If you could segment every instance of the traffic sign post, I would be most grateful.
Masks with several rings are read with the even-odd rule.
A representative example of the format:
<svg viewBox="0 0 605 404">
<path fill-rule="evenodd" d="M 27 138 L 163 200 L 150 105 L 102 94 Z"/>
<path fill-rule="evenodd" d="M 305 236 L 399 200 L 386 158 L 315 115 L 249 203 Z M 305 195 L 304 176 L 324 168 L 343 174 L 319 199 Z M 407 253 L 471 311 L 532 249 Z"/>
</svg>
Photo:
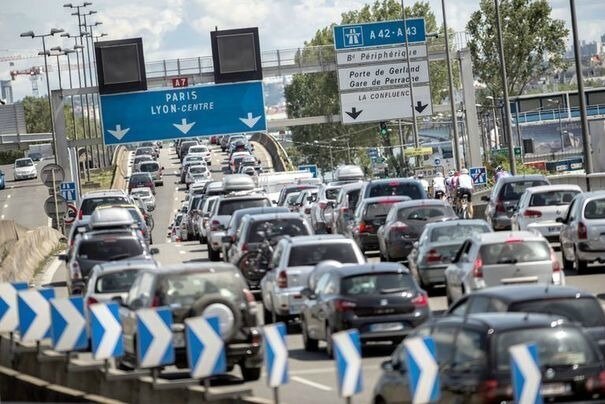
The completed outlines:
<svg viewBox="0 0 605 404">
<path fill-rule="evenodd" d="M 407 373 L 412 395 L 412 403 L 415 404 L 437 402 L 440 398 L 440 390 L 439 367 L 436 360 L 436 353 L 434 340 L 430 336 L 409 338 L 404 341 L 405 357 L 405 361 L 407 368 Z"/>
<path fill-rule="evenodd" d="M 88 339 L 84 309 L 84 302 L 82 297 L 78 296 L 69 298 L 55 298 L 50 301 L 51 313 L 51 329 L 53 349 L 58 352 L 68 352 L 82 350 L 88 348 Z"/>
<path fill-rule="evenodd" d="M 185 332 L 187 353 L 188 362 L 191 373 L 191 377 L 196 379 L 205 378 L 205 385 L 209 376 L 220 374 L 226 372 L 226 357 L 223 340 L 220 331 L 219 317 L 193 317 L 185 320 L 185 324 L 186 328 Z"/>
<path fill-rule="evenodd" d="M 155 308 L 141 309 L 136 312 L 137 324 L 137 353 L 138 363 L 140 368 L 156 368 L 174 363 L 175 357 L 172 328 L 172 313 L 169 307 L 164 307 L 160 308 Z M 156 377 L 156 372 L 154 372 L 154 380 Z"/>
<path fill-rule="evenodd" d="M 265 344 L 265 366 L 267 370 L 267 378 L 268 386 L 273 388 L 274 396 L 274 403 L 279 403 L 279 386 L 288 383 L 289 379 L 288 372 L 288 352 L 286 342 L 286 337 L 287 333 L 285 324 L 280 322 L 276 324 L 264 326 L 263 329 Z"/>
<path fill-rule="evenodd" d="M 106 360 L 106 368 L 108 359 L 122 356 L 124 352 L 123 341 L 123 332 L 119 317 L 119 307 L 117 303 L 101 303 L 93 304 L 89 307 L 90 315 L 91 342 L 93 355 L 94 360 Z"/>
<path fill-rule="evenodd" d="M 334 349 L 339 391 L 340 396 L 347 399 L 348 403 L 352 396 L 361 392 L 363 388 L 361 366 L 361 357 L 360 338 L 358 330 L 353 329 L 339 332 L 333 334 L 332 338 Z"/>
<path fill-rule="evenodd" d="M 19 322 L 19 327 L 20 337 L 22 342 L 34 342 L 38 343 L 42 340 L 50 337 L 50 327 L 51 323 L 50 316 L 50 305 L 49 300 L 55 297 L 54 289 L 49 288 L 47 289 L 28 289 L 17 292 L 17 303 Z"/>
<path fill-rule="evenodd" d="M 104 144 L 118 144 L 224 134 L 259 132 L 267 130 L 262 82 L 255 81 L 228 84 L 210 85 L 173 89 L 154 90 L 101 96 L 102 115 Z"/>
<path fill-rule="evenodd" d="M 471 167 L 469 170 L 470 175 L 472 179 L 474 185 L 486 185 L 487 183 L 487 172 L 486 167 Z"/>
<path fill-rule="evenodd" d="M 538 352 L 536 344 L 520 344 L 509 347 L 511 376 L 515 402 L 519 404 L 541 404 L 543 400 L 541 392 L 542 376 L 538 359 Z"/>
</svg>

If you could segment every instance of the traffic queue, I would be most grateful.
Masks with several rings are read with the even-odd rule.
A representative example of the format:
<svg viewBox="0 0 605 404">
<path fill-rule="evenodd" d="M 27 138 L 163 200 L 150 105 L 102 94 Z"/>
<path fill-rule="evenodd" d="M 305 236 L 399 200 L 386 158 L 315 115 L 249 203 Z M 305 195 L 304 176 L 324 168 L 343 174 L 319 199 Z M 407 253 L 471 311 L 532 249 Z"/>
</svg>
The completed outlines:
<svg viewBox="0 0 605 404">
<path fill-rule="evenodd" d="M 382 374 L 372 393 L 374 403 L 411 402 L 414 386 L 410 385 L 405 342 L 412 337 L 432 337 L 439 371 L 442 402 L 505 402 L 514 400 L 509 348 L 521 344 L 536 344 L 543 384 L 541 392 L 546 401 L 605 399 L 605 313 L 595 295 L 566 285 L 565 272 L 586 270 L 588 263 L 605 260 L 605 192 L 584 193 L 575 186 L 552 185 L 543 176 L 509 176 L 498 180 L 487 200 L 485 218 L 462 219 L 445 198 L 432 198 L 418 178 L 367 179 L 358 165 L 338 166 L 329 182 L 322 182 L 306 171 L 274 172 L 262 167 L 245 135 L 176 141 L 173 149 L 182 164 L 177 178 L 187 191 L 170 224 L 167 237 L 174 243 L 199 243 L 207 249 L 208 261 L 167 266 L 155 261 L 151 236 L 154 189 L 163 183 L 163 167 L 157 163 L 158 144 L 136 148 L 128 191 L 108 191 L 83 196 L 64 259 L 67 264 L 70 293 L 85 295 L 87 304 L 113 300 L 119 302 L 126 352 L 118 361 L 122 367 L 137 368 L 135 313 L 143 308 L 168 307 L 172 313 L 176 367 L 187 367 L 183 323 L 190 317 L 218 316 L 229 371 L 237 365 L 245 382 L 261 378 L 263 343 L 261 324 L 285 323 L 289 333 L 300 333 L 305 352 L 323 350 L 329 358 L 335 356 L 335 333 L 356 329 L 363 348 L 377 342 L 391 342 L 393 355 L 382 364 Z M 212 178 L 210 165 L 220 148 L 226 157 L 222 178 Z M 428 299 L 445 291 L 449 310 L 436 316 Z M 554 250 L 560 244 L 561 263 Z"/>
</svg>

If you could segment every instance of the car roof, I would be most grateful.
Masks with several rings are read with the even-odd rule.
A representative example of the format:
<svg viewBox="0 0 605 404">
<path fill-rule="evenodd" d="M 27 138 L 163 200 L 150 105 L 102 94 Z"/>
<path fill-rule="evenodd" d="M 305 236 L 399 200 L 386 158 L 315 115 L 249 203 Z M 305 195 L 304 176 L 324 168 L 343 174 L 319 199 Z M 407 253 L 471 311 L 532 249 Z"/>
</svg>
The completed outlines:
<svg viewBox="0 0 605 404">
<path fill-rule="evenodd" d="M 517 175 L 499 178 L 498 183 L 504 183 L 517 182 L 531 180 L 544 180 L 548 181 L 544 175 L 540 174 L 530 174 L 526 175 Z"/>
<path fill-rule="evenodd" d="M 107 190 L 103 190 L 91 191 L 86 193 L 82 196 L 83 200 L 85 198 L 93 198 L 105 196 L 127 196 L 127 195 L 124 190 L 118 189 L 109 189 Z"/>
<path fill-rule="evenodd" d="M 83 233 L 82 237 L 86 240 L 90 240 L 96 238 L 105 238 L 105 236 L 110 236 L 116 238 L 135 238 L 138 240 L 139 238 L 135 231 L 136 230 L 125 228 L 114 228 L 112 229 L 108 229 L 96 230 L 90 231 Z"/>
<path fill-rule="evenodd" d="M 373 179 L 369 181 L 368 180 L 368 185 L 388 183 L 395 182 L 401 182 L 418 183 L 419 185 L 419 181 L 415 180 L 416 179 L 402 177 L 398 177 L 396 178 L 391 178 Z"/>
<path fill-rule="evenodd" d="M 501 232 L 497 232 L 479 233 L 472 236 L 478 239 L 483 244 L 506 242 L 508 240 L 516 240 L 520 239 L 524 241 L 545 241 L 544 236 L 528 231 L 505 231 Z"/>
<path fill-rule="evenodd" d="M 269 207 L 259 207 L 239 209 L 234 212 L 234 216 L 240 216 L 242 217 L 246 215 L 255 215 L 253 216 L 272 213 L 274 214 L 277 213 L 288 213 L 291 211 L 285 207 L 279 207 L 271 206 Z"/>
<path fill-rule="evenodd" d="M 417 200 L 408 200 L 401 202 L 396 203 L 393 207 L 398 209 L 402 208 L 416 207 L 429 206 L 436 206 L 443 207 L 450 206 L 449 203 L 441 200 L 433 199 L 421 199 Z"/>
<path fill-rule="evenodd" d="M 342 192 L 347 192 L 353 190 L 360 190 L 364 184 L 364 180 L 359 180 L 353 182 L 345 183 L 342 187 Z"/>
<path fill-rule="evenodd" d="M 24 158 L 19 158 L 14 161 L 17 162 L 15 161 L 27 160 L 31 161 L 33 160 L 29 157 L 22 157 Z"/>
<path fill-rule="evenodd" d="M 91 216 L 90 225 L 93 228 L 113 226 L 128 226 L 136 223 L 127 209 L 118 207 L 107 207 L 109 208 L 96 209 Z"/>
<path fill-rule="evenodd" d="M 578 185 L 572 184 L 555 184 L 553 185 L 545 185 L 532 187 L 528 187 L 525 192 L 534 193 L 538 193 L 552 191 L 566 190 L 570 190 L 583 191 Z"/>
<path fill-rule="evenodd" d="M 362 200 L 362 203 L 368 204 L 370 203 L 391 202 L 396 203 L 405 201 L 409 201 L 412 199 L 411 198 L 407 196 L 396 195 L 393 195 L 389 196 L 382 196 L 376 197 L 366 198 Z"/>
<path fill-rule="evenodd" d="M 114 272 L 118 272 L 132 268 L 144 270 L 145 269 L 157 269 L 158 265 L 156 261 L 152 259 L 144 259 L 136 258 L 132 259 L 117 261 L 110 261 L 95 265 L 96 270 L 102 274 L 105 274 Z"/>
<path fill-rule="evenodd" d="M 354 242 L 353 240 L 346 237 L 342 235 L 329 235 L 326 234 L 322 235 L 310 235 L 290 237 L 285 237 L 284 240 L 288 240 L 290 244 L 294 245 L 311 244 L 315 244 L 323 242 L 341 241 L 348 242 Z"/>
<path fill-rule="evenodd" d="M 605 197 L 605 190 L 601 190 L 603 191 L 594 191 L 588 192 L 581 194 L 583 199 L 588 200 L 586 199 L 600 198 Z"/>
<path fill-rule="evenodd" d="M 457 220 L 452 220 L 435 222 L 426 224 L 425 229 L 428 231 L 437 228 L 466 225 L 480 225 L 485 226 L 489 228 L 489 224 L 485 220 L 481 219 L 461 219 Z"/>
<path fill-rule="evenodd" d="M 155 269 L 151 270 L 147 270 L 147 272 L 157 273 L 159 275 L 173 274 L 192 273 L 203 271 L 204 272 L 218 273 L 222 272 L 226 273 L 233 272 L 239 275 L 239 270 L 233 264 L 220 262 L 199 262 L 197 263 L 189 263 L 175 264 L 163 266 L 159 266 Z"/>
<path fill-rule="evenodd" d="M 304 220 L 304 217 L 300 213 L 290 212 L 274 212 L 276 213 L 271 213 L 255 214 L 250 216 L 250 221 L 266 221 L 276 219 L 297 219 Z"/>
<path fill-rule="evenodd" d="M 494 330 L 491 332 L 496 333 L 529 328 L 553 327 L 563 324 L 570 324 L 558 316 L 536 313 L 507 312 L 497 313 L 491 312 L 489 313 L 476 313 L 470 314 L 462 318 L 457 318 L 457 320 L 475 325 L 479 325 L 488 330 Z M 453 317 L 441 317 L 447 321 Z"/>
<path fill-rule="evenodd" d="M 477 290 L 473 292 L 473 296 L 487 296 L 496 297 L 500 300 L 510 303 L 519 301 L 536 300 L 542 300 L 562 298 L 571 298 L 594 297 L 592 294 L 572 286 L 560 286 L 530 284 L 526 285 L 515 285 L 513 294 L 510 286 L 496 286 Z"/>
<path fill-rule="evenodd" d="M 332 271 L 340 277 L 346 277 L 369 273 L 403 273 L 410 274 L 409 270 L 404 266 L 399 263 L 393 262 L 377 262 L 373 263 L 346 265 L 336 268 Z"/>
</svg>

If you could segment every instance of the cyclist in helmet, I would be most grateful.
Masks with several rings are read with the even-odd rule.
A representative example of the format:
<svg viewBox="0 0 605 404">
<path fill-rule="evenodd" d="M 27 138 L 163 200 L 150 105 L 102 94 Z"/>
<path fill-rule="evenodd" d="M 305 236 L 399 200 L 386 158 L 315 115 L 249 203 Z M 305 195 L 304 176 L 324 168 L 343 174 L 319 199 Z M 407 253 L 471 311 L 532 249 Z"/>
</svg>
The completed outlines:
<svg viewBox="0 0 605 404">
<path fill-rule="evenodd" d="M 498 166 L 496 169 L 495 180 L 497 183 L 500 178 L 508 177 L 509 175 L 509 173 L 505 170 L 504 170 L 502 166 Z"/>
<path fill-rule="evenodd" d="M 446 184 L 445 179 L 442 173 L 441 172 L 437 172 L 436 177 L 433 178 L 433 190 L 435 198 L 435 199 L 439 199 L 445 195 L 446 193 Z"/>
<path fill-rule="evenodd" d="M 426 193 L 427 192 L 428 192 L 429 183 L 428 182 L 425 178 L 424 180 L 424 176 L 421 172 L 417 175 L 417 179 L 421 184 Z"/>
<path fill-rule="evenodd" d="M 466 196 L 469 205 L 472 209 L 472 204 L 471 201 L 473 189 L 473 182 L 472 178 L 469 174 L 469 169 L 463 168 L 460 173 L 457 180 L 456 205 L 459 208 L 463 197 Z M 472 210 L 470 216 L 472 217 Z"/>
</svg>

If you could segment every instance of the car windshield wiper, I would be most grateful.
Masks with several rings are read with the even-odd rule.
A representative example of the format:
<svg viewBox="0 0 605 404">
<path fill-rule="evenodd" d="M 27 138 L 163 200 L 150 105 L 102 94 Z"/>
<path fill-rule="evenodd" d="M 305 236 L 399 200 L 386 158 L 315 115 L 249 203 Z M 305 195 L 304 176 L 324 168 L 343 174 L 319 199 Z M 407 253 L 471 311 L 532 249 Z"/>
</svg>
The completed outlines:
<svg viewBox="0 0 605 404">
<path fill-rule="evenodd" d="M 403 292 L 409 291 L 409 289 L 404 287 L 399 287 L 401 288 L 389 288 L 381 289 L 380 292 L 382 294 L 389 294 Z"/>
<path fill-rule="evenodd" d="M 497 261 L 497 264 L 515 264 L 519 261 L 515 258 L 502 258 Z"/>
</svg>

